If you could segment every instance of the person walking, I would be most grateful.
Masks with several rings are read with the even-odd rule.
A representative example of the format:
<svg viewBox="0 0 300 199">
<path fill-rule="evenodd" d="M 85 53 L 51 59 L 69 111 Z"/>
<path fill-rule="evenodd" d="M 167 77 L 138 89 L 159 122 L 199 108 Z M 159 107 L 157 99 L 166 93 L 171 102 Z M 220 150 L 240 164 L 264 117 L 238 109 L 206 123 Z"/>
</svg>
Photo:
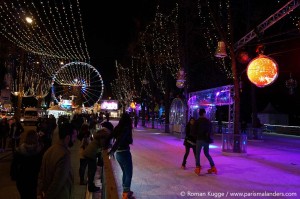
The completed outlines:
<svg viewBox="0 0 300 199">
<path fill-rule="evenodd" d="M 37 199 L 37 190 L 36 190 L 39 171 L 40 169 L 42 158 L 41 146 L 39 145 L 37 132 L 33 130 L 30 130 L 24 133 L 24 142 L 18 147 L 13 155 L 13 159 L 11 164 L 10 173 L 11 179 L 16 182 L 17 189 L 20 195 L 21 199 Z"/>
<path fill-rule="evenodd" d="M 45 153 L 43 157 L 38 179 L 38 184 L 37 189 L 38 199 L 69 199 L 73 198 L 74 184 L 74 177 L 73 170 L 71 164 L 71 153 L 68 147 L 72 147 L 77 137 L 77 132 L 75 128 L 70 123 L 66 122 L 60 125 L 59 130 L 59 138 L 58 142 L 53 144 Z"/>
<path fill-rule="evenodd" d="M 196 161 L 196 149 L 195 126 L 195 118 L 193 117 L 191 117 L 185 128 L 186 135 L 184 140 L 185 152 L 182 163 L 181 168 L 184 169 L 186 168 L 187 159 L 189 155 L 190 149 L 192 148 L 195 159 Z"/>
<path fill-rule="evenodd" d="M 109 156 L 114 157 L 114 153 L 116 152 L 116 158 L 121 168 L 123 174 L 122 179 L 122 184 L 123 188 L 122 199 L 135 199 L 131 190 L 131 186 L 133 171 L 132 154 L 131 156 L 130 146 L 133 142 L 132 131 L 132 120 L 129 114 L 124 112 L 119 121 L 119 122 L 114 129 L 112 136 L 112 138 L 116 140 L 115 141 L 110 151 L 109 152 Z"/>
<path fill-rule="evenodd" d="M 10 135 L 13 154 L 15 152 L 17 147 L 19 147 L 20 141 L 21 132 L 22 134 L 24 131 L 24 129 L 21 123 L 20 122 L 19 118 L 15 117 L 13 117 L 11 126 L 10 127 L 10 132 L 9 137 Z"/>
<path fill-rule="evenodd" d="M 8 124 L 7 118 L 3 118 L 1 121 L 0 126 L 0 152 L 5 152 L 6 150 L 6 144 L 9 133 L 10 128 L 9 126 L 9 122 Z"/>
<path fill-rule="evenodd" d="M 196 122 L 196 132 L 197 136 L 196 145 L 196 165 L 195 172 L 198 176 L 199 175 L 201 171 L 200 158 L 201 150 L 203 147 L 204 153 L 210 164 L 211 168 L 207 170 L 209 174 L 213 173 L 217 174 L 217 170 L 216 168 L 213 160 L 209 153 L 209 146 L 211 138 L 210 135 L 212 130 L 212 126 L 211 121 L 207 118 L 206 117 L 206 113 L 205 109 L 201 108 L 200 107 L 199 113 L 199 117 Z"/>
</svg>

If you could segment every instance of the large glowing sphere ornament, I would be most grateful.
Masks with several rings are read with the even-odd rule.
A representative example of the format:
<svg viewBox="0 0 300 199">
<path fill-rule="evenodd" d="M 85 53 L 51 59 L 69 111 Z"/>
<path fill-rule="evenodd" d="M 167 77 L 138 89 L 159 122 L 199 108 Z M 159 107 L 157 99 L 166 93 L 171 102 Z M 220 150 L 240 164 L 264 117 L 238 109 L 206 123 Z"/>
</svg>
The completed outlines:
<svg viewBox="0 0 300 199">
<path fill-rule="evenodd" d="M 267 86 L 271 84 L 275 81 L 278 76 L 278 66 L 276 62 L 272 59 L 264 55 L 259 55 L 258 57 L 252 60 L 249 64 L 247 68 L 247 75 L 250 81 L 258 87 L 263 87 Z"/>
</svg>

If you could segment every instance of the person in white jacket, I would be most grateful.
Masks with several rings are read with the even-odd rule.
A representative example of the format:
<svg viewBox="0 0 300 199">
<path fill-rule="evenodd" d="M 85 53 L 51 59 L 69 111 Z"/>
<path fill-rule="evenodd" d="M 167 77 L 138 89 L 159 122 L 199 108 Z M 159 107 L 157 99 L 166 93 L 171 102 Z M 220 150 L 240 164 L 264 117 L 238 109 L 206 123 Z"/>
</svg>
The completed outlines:
<svg viewBox="0 0 300 199">
<path fill-rule="evenodd" d="M 96 192 L 100 191 L 100 187 L 96 187 L 94 183 L 95 171 L 96 173 L 97 165 L 97 160 L 99 149 L 100 151 L 102 147 L 104 147 L 107 142 L 107 139 L 109 139 L 110 131 L 110 130 L 104 127 L 100 129 L 95 133 L 94 134 L 93 139 L 87 146 L 83 153 L 84 158 L 87 160 L 88 166 L 88 188 L 89 192 Z"/>
</svg>

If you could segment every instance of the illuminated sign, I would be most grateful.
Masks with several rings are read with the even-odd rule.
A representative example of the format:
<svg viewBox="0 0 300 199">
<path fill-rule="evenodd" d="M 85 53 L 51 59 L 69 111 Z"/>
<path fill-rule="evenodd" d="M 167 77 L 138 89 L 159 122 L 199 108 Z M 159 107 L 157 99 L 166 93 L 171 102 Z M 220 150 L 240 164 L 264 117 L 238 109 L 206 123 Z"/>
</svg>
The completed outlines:
<svg viewBox="0 0 300 199">
<path fill-rule="evenodd" d="M 70 110 L 72 107 L 72 100 L 68 100 L 62 99 L 64 100 L 61 100 L 60 106 L 64 109 L 66 109 Z"/>
<path fill-rule="evenodd" d="M 105 100 L 101 102 L 101 110 L 117 110 L 118 108 L 118 101 L 114 100 Z"/>
</svg>

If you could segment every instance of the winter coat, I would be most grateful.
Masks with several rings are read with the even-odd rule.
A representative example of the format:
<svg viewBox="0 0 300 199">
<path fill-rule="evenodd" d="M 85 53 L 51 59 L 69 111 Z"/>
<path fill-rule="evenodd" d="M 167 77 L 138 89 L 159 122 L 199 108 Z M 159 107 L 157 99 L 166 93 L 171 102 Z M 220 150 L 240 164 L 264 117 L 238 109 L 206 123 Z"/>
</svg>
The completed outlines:
<svg viewBox="0 0 300 199">
<path fill-rule="evenodd" d="M 131 128 L 127 127 L 120 128 L 122 127 L 117 126 L 114 130 L 113 134 L 116 135 L 114 144 L 113 145 L 111 149 L 112 152 L 117 151 L 130 150 L 130 144 L 132 144 L 133 143 L 132 132 Z M 118 132 L 119 131 L 121 132 Z"/>
<path fill-rule="evenodd" d="M 19 122 L 14 122 L 16 123 L 12 123 L 10 129 L 10 134 L 9 134 L 11 138 L 18 139 L 20 139 L 21 132 L 22 134 L 24 131 L 24 129 L 21 123 Z"/>
<path fill-rule="evenodd" d="M 71 164 L 71 154 L 67 146 L 64 145 L 62 141 L 60 141 L 49 148 L 45 153 L 43 158 L 38 180 L 38 194 L 45 193 L 45 199 L 70 199 L 74 198 L 74 193 L 73 195 L 74 187 L 74 175 Z"/>
<path fill-rule="evenodd" d="M 96 160 L 97 156 L 97 154 L 101 149 L 102 147 L 106 147 L 105 146 L 110 134 L 110 131 L 106 128 L 101 128 L 98 132 L 94 134 L 94 138 L 87 146 L 83 153 L 83 156 L 87 158 L 94 159 Z"/>
<path fill-rule="evenodd" d="M 0 138 L 7 138 L 9 134 L 10 128 L 9 129 L 9 124 L 7 121 L 6 123 L 0 122 Z"/>
<path fill-rule="evenodd" d="M 185 135 L 184 145 L 187 146 L 191 147 L 195 146 L 196 140 L 196 128 L 195 124 L 191 125 L 189 122 L 186 126 L 185 130 L 186 136 Z"/>
<path fill-rule="evenodd" d="M 209 143 L 210 141 L 210 136 L 212 129 L 212 125 L 208 118 L 203 117 L 199 117 L 201 118 L 197 119 L 195 124 L 196 126 L 197 138 L 195 139 L 205 141 Z"/>
<path fill-rule="evenodd" d="M 13 159 L 11 164 L 10 175 L 12 180 L 16 181 L 16 184 L 22 198 L 26 198 L 35 196 L 35 198 L 37 194 L 36 189 L 37 185 L 38 175 L 40 168 L 42 159 L 42 155 L 40 147 L 35 145 L 29 145 L 25 143 L 22 143 L 18 149 L 17 147 L 16 153 L 14 153 Z"/>
</svg>

